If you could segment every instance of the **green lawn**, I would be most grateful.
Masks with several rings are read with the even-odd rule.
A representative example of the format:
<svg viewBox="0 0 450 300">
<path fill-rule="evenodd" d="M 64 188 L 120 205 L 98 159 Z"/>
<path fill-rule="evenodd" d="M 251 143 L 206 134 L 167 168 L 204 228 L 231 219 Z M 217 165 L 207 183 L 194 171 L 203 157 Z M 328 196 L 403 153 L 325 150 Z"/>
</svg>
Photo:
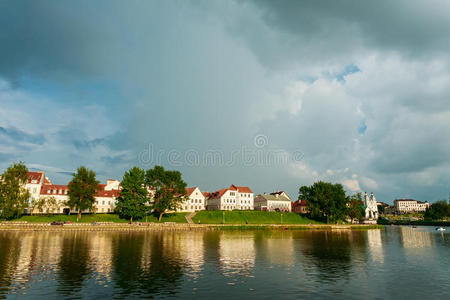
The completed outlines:
<svg viewBox="0 0 450 300">
<path fill-rule="evenodd" d="M 75 223 L 77 217 L 75 213 L 71 215 L 25 215 L 19 218 L 14 220 L 15 221 L 40 222 L 65 221 L 69 221 Z M 82 218 L 78 221 L 83 223 L 102 222 L 126 223 L 129 221 L 124 219 L 120 219 L 118 215 L 114 214 L 87 214 L 82 216 Z M 170 214 L 164 214 L 161 222 L 167 222 L 186 223 L 185 215 L 188 213 L 172 213 Z M 149 215 L 147 219 L 149 223 L 150 222 L 158 222 L 158 217 L 155 215 Z M 145 217 L 144 219 L 135 221 L 145 222 Z"/>
<path fill-rule="evenodd" d="M 200 211 L 194 216 L 193 220 L 196 224 L 200 219 L 200 223 L 205 224 L 221 224 L 223 221 L 223 215 L 225 220 L 225 224 L 246 224 L 246 220 L 250 224 L 310 224 L 308 223 L 317 224 L 321 223 L 314 221 L 295 213 L 287 213 L 260 211 Z"/>
</svg>

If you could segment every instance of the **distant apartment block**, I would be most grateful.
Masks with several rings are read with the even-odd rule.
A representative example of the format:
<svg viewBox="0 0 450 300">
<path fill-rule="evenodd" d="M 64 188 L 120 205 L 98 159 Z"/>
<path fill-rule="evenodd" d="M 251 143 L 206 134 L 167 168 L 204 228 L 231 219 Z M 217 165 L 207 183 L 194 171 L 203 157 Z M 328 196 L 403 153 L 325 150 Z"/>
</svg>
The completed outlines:
<svg viewBox="0 0 450 300">
<path fill-rule="evenodd" d="M 395 213 L 401 214 L 417 212 L 425 212 L 426 210 L 430 205 L 427 201 L 424 202 L 412 199 L 398 199 L 394 200 L 394 209 Z"/>
</svg>

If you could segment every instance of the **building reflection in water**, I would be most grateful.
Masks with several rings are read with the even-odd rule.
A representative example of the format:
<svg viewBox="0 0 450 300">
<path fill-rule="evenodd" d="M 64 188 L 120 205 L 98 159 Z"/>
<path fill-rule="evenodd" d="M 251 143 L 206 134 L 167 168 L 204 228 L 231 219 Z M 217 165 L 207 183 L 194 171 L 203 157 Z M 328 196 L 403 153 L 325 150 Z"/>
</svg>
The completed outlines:
<svg viewBox="0 0 450 300">
<path fill-rule="evenodd" d="M 295 255 L 293 233 L 292 231 L 273 231 L 264 236 L 261 241 L 258 245 L 258 252 L 261 251 L 264 255 L 264 259 L 272 264 L 287 266 L 295 265 Z"/>
<path fill-rule="evenodd" d="M 186 268 L 185 275 L 189 276 L 197 279 L 202 270 L 205 259 L 204 246 L 204 232 L 175 232 L 172 236 L 174 249 L 177 253 Z"/>
<path fill-rule="evenodd" d="M 229 276 L 240 275 L 249 276 L 254 268 L 256 252 L 255 247 L 254 234 L 246 232 L 221 232 L 219 243 L 219 266 L 225 276 Z"/>
<path fill-rule="evenodd" d="M 99 285 L 107 285 L 107 282 L 111 280 L 112 264 L 112 256 L 113 252 L 112 245 L 112 237 L 111 233 L 105 232 L 94 232 L 90 233 L 89 244 L 89 250 L 90 264 L 95 273 L 95 279 Z"/>
<path fill-rule="evenodd" d="M 373 260 L 378 263 L 384 263 L 384 257 L 382 241 L 381 234 L 381 230 L 368 230 L 367 233 L 368 247 L 370 255 L 372 259 Z"/>
<path fill-rule="evenodd" d="M 425 250 L 431 247 L 433 242 L 432 233 L 428 232 L 421 231 L 420 229 L 407 226 L 399 226 L 400 236 L 400 241 L 405 249 L 421 249 Z"/>
</svg>

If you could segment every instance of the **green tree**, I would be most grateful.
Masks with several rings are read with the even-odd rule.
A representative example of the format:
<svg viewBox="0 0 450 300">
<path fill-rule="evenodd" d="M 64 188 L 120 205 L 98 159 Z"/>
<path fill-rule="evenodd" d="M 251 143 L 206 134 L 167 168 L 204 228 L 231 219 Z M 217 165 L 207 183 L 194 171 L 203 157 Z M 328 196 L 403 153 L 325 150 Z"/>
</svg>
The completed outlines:
<svg viewBox="0 0 450 300">
<path fill-rule="evenodd" d="M 0 182 L 0 217 L 6 219 L 12 219 L 18 217 L 23 213 L 24 209 L 28 207 L 28 201 L 30 197 L 30 193 L 25 187 L 27 180 L 27 174 L 28 170 L 23 162 L 18 162 L 8 167 L 6 171 L 1 175 Z"/>
<path fill-rule="evenodd" d="M 331 221 L 335 222 L 345 219 L 347 211 L 347 199 L 342 184 L 335 184 L 319 181 L 310 186 L 302 186 L 299 190 L 299 199 L 303 199 L 307 201 L 311 218 L 321 218 L 326 217 L 328 223 Z"/>
<path fill-rule="evenodd" d="M 118 202 L 116 207 L 116 211 L 120 217 L 128 219 L 132 222 L 133 218 L 136 219 L 143 218 L 147 212 L 148 208 L 147 204 L 149 199 L 145 180 L 145 170 L 141 169 L 137 167 L 132 167 L 129 171 L 125 172 L 122 182 L 122 189 L 118 198 Z"/>
<path fill-rule="evenodd" d="M 362 220 L 365 214 L 365 211 L 363 205 L 363 201 L 361 192 L 356 194 L 348 197 L 348 216 L 350 217 L 352 224 L 354 219 L 356 219 L 360 221 Z"/>
<path fill-rule="evenodd" d="M 31 215 L 36 209 L 39 213 L 47 212 L 48 213 L 59 212 L 60 206 L 60 205 L 54 196 L 49 196 L 51 197 L 41 197 L 37 199 L 32 201 Z"/>
<path fill-rule="evenodd" d="M 447 202 L 446 200 L 441 200 L 434 203 L 426 210 L 425 214 L 425 218 L 429 219 L 430 218 L 434 220 L 440 220 L 450 216 L 450 206 Z"/>
<path fill-rule="evenodd" d="M 147 170 L 146 175 L 146 184 L 151 187 L 154 192 L 152 208 L 159 213 L 159 221 L 161 221 L 163 214 L 168 210 L 176 210 L 183 201 L 183 198 L 186 194 L 186 184 L 183 180 L 180 171 L 172 171 L 166 170 L 161 166 L 156 166 L 152 169 Z"/>
<path fill-rule="evenodd" d="M 96 174 L 94 171 L 90 170 L 83 166 L 82 166 L 77 169 L 77 173 L 74 173 L 71 181 L 68 186 L 68 193 L 69 199 L 66 204 L 72 209 L 73 208 L 78 210 L 77 222 L 81 217 L 81 212 L 84 210 L 93 208 L 95 201 L 95 196 L 97 192 L 99 183 L 96 178 Z"/>
</svg>

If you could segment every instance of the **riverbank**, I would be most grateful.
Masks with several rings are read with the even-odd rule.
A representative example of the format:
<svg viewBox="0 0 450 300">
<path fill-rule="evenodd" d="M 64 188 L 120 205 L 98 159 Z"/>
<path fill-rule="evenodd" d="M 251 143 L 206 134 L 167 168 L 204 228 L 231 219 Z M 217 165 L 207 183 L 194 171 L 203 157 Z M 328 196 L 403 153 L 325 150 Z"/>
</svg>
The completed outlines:
<svg viewBox="0 0 450 300">
<path fill-rule="evenodd" d="M 308 225 L 282 224 L 250 224 L 246 225 L 234 224 L 198 224 L 176 223 L 167 222 L 165 223 L 134 223 L 130 224 L 124 223 L 113 223 L 106 222 L 93 224 L 87 223 L 76 223 L 60 225 L 51 225 L 51 223 L 38 223 L 16 222 L 0 222 L 0 231 L 172 231 L 213 230 L 356 230 L 379 229 L 384 229 L 383 225 L 352 225 L 348 224 L 340 225 L 314 224 Z"/>
<path fill-rule="evenodd" d="M 414 220 L 415 221 L 409 220 L 398 220 L 380 219 L 377 224 L 384 225 L 397 225 L 418 226 L 449 226 L 450 228 L 450 221 L 434 221 Z"/>
</svg>

